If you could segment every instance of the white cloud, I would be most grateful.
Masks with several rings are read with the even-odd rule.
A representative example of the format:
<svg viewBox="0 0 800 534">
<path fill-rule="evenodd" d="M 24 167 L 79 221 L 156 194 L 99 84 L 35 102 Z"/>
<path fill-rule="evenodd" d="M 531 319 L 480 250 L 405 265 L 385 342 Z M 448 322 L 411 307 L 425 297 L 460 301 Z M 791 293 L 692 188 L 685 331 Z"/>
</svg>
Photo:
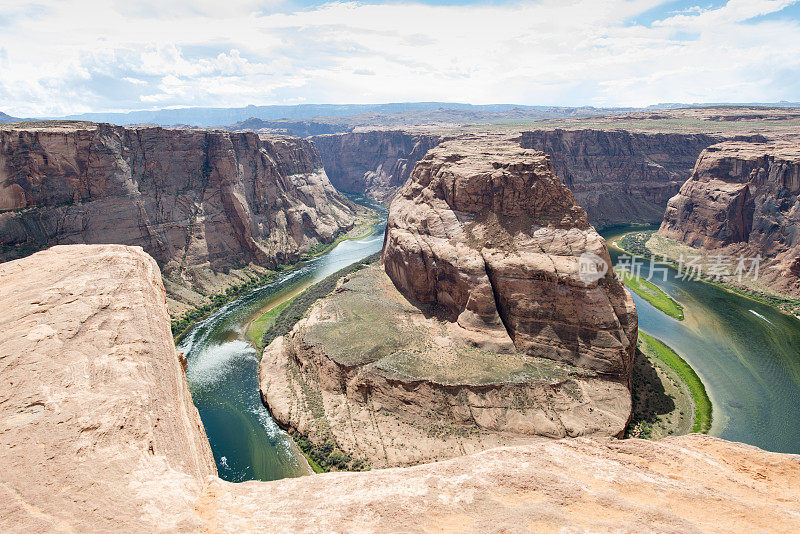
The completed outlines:
<svg viewBox="0 0 800 534">
<path fill-rule="evenodd" d="M 186 105 L 229 106 L 307 102 L 369 102 L 435 100 L 481 103 L 640 105 L 664 101 L 767 101 L 800 98 L 800 24 L 795 20 L 749 20 L 778 11 L 795 2 L 780 0 L 732 0 L 718 9 L 685 9 L 665 15 L 648 27 L 627 22 L 665 2 L 658 0 L 561 1 L 547 0 L 501 5 L 440 6 L 405 4 L 330 3 L 313 9 L 293 10 L 289 2 L 245 0 L 194 0 L 130 2 L 42 0 L 34 10 L 26 1 L 4 0 L 0 13 L 0 50 L 6 51 L 0 60 L 0 110 L 19 116 L 55 115 L 87 111 L 122 110 Z"/>
</svg>

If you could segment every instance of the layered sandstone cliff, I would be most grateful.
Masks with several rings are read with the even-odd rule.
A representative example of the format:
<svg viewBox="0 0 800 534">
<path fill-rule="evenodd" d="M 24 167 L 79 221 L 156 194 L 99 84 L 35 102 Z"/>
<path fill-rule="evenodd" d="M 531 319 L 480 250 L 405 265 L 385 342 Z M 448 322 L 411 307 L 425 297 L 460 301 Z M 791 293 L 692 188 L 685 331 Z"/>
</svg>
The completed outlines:
<svg viewBox="0 0 800 534">
<path fill-rule="evenodd" d="M 724 256 L 761 256 L 765 260 L 759 276 L 760 282 L 780 292 L 800 296 L 800 151 L 796 143 L 782 142 L 760 143 L 734 142 L 730 141 L 709 147 L 699 157 L 691 177 L 683 184 L 679 193 L 669 201 L 659 235 L 673 239 L 692 247 Z"/>
<path fill-rule="evenodd" d="M 311 138 L 319 151 L 327 173 L 332 183 L 340 190 L 356 193 L 364 193 L 380 201 L 389 200 L 397 189 L 408 179 L 416 163 L 432 148 L 441 142 L 443 138 L 437 135 L 421 134 L 396 130 L 382 130 L 354 133 L 315 136 Z"/>
<path fill-rule="evenodd" d="M 574 193 L 579 205 L 587 211 L 591 223 L 597 227 L 636 222 L 660 222 L 667 201 L 675 194 L 691 171 L 701 151 L 710 145 L 721 141 L 722 137 L 700 134 L 636 133 L 620 130 L 605 131 L 588 129 L 572 130 L 555 129 L 522 132 L 518 137 L 522 147 L 542 151 L 550 155 L 556 174 Z M 312 138 L 319 150 L 327 173 L 335 186 L 346 191 L 365 193 L 381 200 L 387 200 L 408 179 L 415 164 L 429 150 L 448 138 L 444 135 L 419 134 L 401 131 L 371 131 L 365 132 L 317 136 Z"/>
<path fill-rule="evenodd" d="M 593 130 L 568 130 L 557 129 L 522 132 L 520 140 L 523 147 L 542 151 L 550 155 L 556 174 L 573 192 L 579 205 L 587 211 L 590 220 L 596 227 L 635 222 L 661 222 L 664 207 L 690 173 L 700 153 L 711 144 L 718 142 L 720 138 L 702 134 L 634 133 L 622 130 L 611 131 Z"/>
<path fill-rule="evenodd" d="M 532 436 L 622 435 L 631 412 L 630 379 L 637 332 L 636 311 L 630 296 L 611 272 L 583 281 L 577 269 L 582 254 L 607 265 L 608 251 L 569 191 L 558 181 L 546 156 L 504 140 L 479 138 L 446 142 L 427 154 L 391 204 L 383 255 L 385 270 L 372 266 L 350 276 L 333 295 L 317 304 L 290 334 L 273 342 L 263 353 L 260 372 L 262 396 L 278 422 L 322 447 L 371 466 L 405 465 L 449 457 L 503 444 L 527 442 Z"/>
<path fill-rule="evenodd" d="M 543 440 L 516 447 L 506 447 L 423 466 L 358 473 L 333 473 L 272 482 L 228 483 L 214 476 L 213 460 L 172 344 L 163 288 L 156 263 L 139 249 L 114 245 L 60 246 L 0 266 L 0 321 L 4 334 L 0 340 L 0 439 L 4 458 L 0 476 L 0 529 L 4 532 L 156 532 L 343 532 L 567 530 L 571 532 L 800 531 L 800 458 L 698 435 L 656 441 Z"/>
<path fill-rule="evenodd" d="M 141 246 L 157 260 L 168 280 L 203 293 L 212 292 L 225 282 L 223 274 L 250 265 L 269 267 L 294 260 L 318 243 L 330 243 L 340 231 L 354 225 L 354 209 L 329 183 L 313 145 L 300 139 L 214 131 L 149 128 L 125 128 L 102 124 L 80 123 L 23 124 L 0 127 L 0 259 L 6 260 L 55 244 L 88 243 L 116 243 Z"/>
<path fill-rule="evenodd" d="M 509 340 L 520 353 L 561 361 L 625 380 L 629 379 L 637 330 L 636 311 L 631 297 L 611 272 L 586 279 L 579 270 L 581 257 L 595 258 L 610 266 L 609 254 L 603 238 L 588 224 L 586 212 L 576 204 L 573 194 L 557 179 L 548 155 L 522 148 L 510 141 L 487 141 L 479 139 L 448 142 L 431 151 L 416 167 L 412 179 L 400 190 L 390 209 L 383 255 L 386 271 L 398 289 L 410 300 L 439 307 L 465 330 L 500 347 Z"/>
</svg>

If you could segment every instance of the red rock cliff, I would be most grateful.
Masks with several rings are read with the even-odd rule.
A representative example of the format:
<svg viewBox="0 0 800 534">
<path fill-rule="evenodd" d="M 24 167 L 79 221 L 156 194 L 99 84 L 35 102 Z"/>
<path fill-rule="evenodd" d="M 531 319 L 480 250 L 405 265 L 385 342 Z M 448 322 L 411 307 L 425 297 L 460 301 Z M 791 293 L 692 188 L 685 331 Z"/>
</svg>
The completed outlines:
<svg viewBox="0 0 800 534">
<path fill-rule="evenodd" d="M 586 210 L 593 225 L 602 226 L 635 222 L 657 222 L 661 220 L 666 202 L 677 192 L 680 185 L 689 175 L 698 156 L 703 149 L 720 140 L 709 135 L 697 134 L 634 133 L 625 131 L 577 130 L 573 131 L 557 129 L 522 132 L 521 143 L 523 147 L 542 151 L 550 155 L 556 173 L 563 183 L 571 189 L 580 205 Z"/>
<path fill-rule="evenodd" d="M 55 244 L 86 243 L 116 243 L 141 246 L 156 259 L 167 276 L 178 271 L 192 279 L 192 268 L 199 266 L 218 272 L 252 263 L 266 267 L 292 260 L 318 243 L 330 243 L 338 232 L 353 225 L 353 208 L 331 187 L 313 144 L 301 139 L 230 132 L 152 128 L 125 128 L 102 124 L 78 123 L 41 123 L 33 125 L 8 125 L 0 129 L 0 239 L 3 260 Z"/>
<path fill-rule="evenodd" d="M 442 141 L 442 137 L 401 131 L 371 131 L 366 132 L 316 136 L 312 138 L 320 153 L 330 180 L 339 189 L 350 192 L 365 193 L 381 201 L 389 199 L 394 193 L 409 177 L 416 163 L 432 148 Z"/>
<path fill-rule="evenodd" d="M 418 163 L 410 180 L 398 193 L 390 208 L 383 256 L 386 272 L 405 296 L 418 302 L 433 304 L 448 313 L 465 329 L 476 333 L 476 341 L 490 340 L 497 346 L 510 337 L 517 350 L 528 355 L 545 357 L 629 380 L 637 335 L 637 319 L 633 300 L 611 272 L 586 282 L 579 274 L 579 259 L 585 252 L 610 265 L 606 243 L 588 223 L 586 213 L 577 205 L 571 192 L 558 179 L 546 154 L 521 148 L 515 142 L 476 140 L 449 141 L 439 146 Z"/>
<path fill-rule="evenodd" d="M 679 193 L 669 201 L 659 233 L 693 247 L 730 254 L 762 255 L 768 263 L 764 279 L 771 287 L 800 296 L 800 150 L 795 143 L 776 142 L 766 143 L 751 143 L 730 141 L 711 146 L 700 155 L 691 176 L 682 186 Z"/>
</svg>

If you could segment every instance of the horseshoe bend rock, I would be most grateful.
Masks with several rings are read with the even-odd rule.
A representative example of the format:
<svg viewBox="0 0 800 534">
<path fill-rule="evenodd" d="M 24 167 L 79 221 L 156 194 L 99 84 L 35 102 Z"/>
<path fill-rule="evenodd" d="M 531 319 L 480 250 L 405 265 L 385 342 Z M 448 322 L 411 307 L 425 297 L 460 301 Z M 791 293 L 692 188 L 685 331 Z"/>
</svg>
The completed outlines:
<svg viewBox="0 0 800 534">
<path fill-rule="evenodd" d="M 502 346 L 504 339 L 524 354 L 548 358 L 624 379 L 629 377 L 637 333 L 637 319 L 633 300 L 610 271 L 601 277 L 582 277 L 578 269 L 585 259 L 594 258 L 611 265 L 604 239 L 588 224 L 586 214 L 575 202 L 573 195 L 556 177 L 549 159 L 544 153 L 523 149 L 511 142 L 489 143 L 478 140 L 448 142 L 431 151 L 420 163 L 391 206 L 383 255 L 386 271 L 399 290 L 409 299 L 441 308 L 478 342 Z"/>
<path fill-rule="evenodd" d="M 605 265 L 610 262 L 604 242 L 587 222 L 586 215 L 554 175 L 547 156 L 495 138 L 445 142 L 418 163 L 413 174 L 391 205 L 381 268 L 373 264 L 344 278 L 335 293 L 317 302 L 289 334 L 272 342 L 264 351 L 260 365 L 261 396 L 280 425 L 302 435 L 347 467 L 406 465 L 450 457 L 505 444 L 526 443 L 537 437 L 620 436 L 631 414 L 630 375 L 638 331 L 634 302 L 611 272 L 583 280 L 579 274 L 579 258 L 588 256 Z"/>
</svg>

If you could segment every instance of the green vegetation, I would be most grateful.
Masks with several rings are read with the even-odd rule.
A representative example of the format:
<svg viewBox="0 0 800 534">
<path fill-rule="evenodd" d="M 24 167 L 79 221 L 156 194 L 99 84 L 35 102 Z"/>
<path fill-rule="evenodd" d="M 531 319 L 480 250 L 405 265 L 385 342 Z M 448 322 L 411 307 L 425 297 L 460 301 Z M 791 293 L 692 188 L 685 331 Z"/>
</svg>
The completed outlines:
<svg viewBox="0 0 800 534">
<path fill-rule="evenodd" d="M 302 261 L 314 258 L 328 252 L 343 241 L 364 239 L 372 233 L 374 224 L 379 220 L 376 218 L 367 222 L 367 229 L 360 235 L 348 237 L 347 234 L 342 235 L 329 244 L 319 243 L 313 247 L 307 252 L 302 255 L 300 259 Z"/>
<path fill-rule="evenodd" d="M 265 347 L 275 339 L 288 333 L 317 300 L 328 295 L 335 289 L 339 279 L 351 273 L 362 269 L 367 265 L 379 259 L 381 253 L 376 253 L 359 262 L 340 270 L 314 285 L 310 287 L 287 303 L 286 307 L 281 310 L 266 329 L 261 337 L 259 346 Z"/>
<path fill-rule="evenodd" d="M 259 352 L 265 347 L 261 345 L 261 340 L 265 332 L 272 326 L 279 315 L 291 303 L 292 297 L 268 310 L 256 319 L 251 322 L 247 329 L 247 335 L 253 342 Z"/>
<path fill-rule="evenodd" d="M 622 269 L 615 269 L 626 286 L 642 298 L 655 307 L 666 314 L 680 321 L 684 320 L 684 314 L 683 307 L 671 297 L 658 287 L 644 278 L 632 275 L 629 271 Z"/>
<path fill-rule="evenodd" d="M 720 288 L 727 291 L 773 307 L 784 312 L 800 317 L 800 299 L 780 296 L 755 289 L 732 284 L 706 275 L 701 272 L 698 279 L 703 282 L 715 285 Z M 652 231 L 629 233 L 620 238 L 617 243 L 618 247 L 631 254 L 641 256 L 647 259 L 657 259 L 660 263 L 668 265 L 678 270 L 678 263 L 670 257 L 670 252 L 657 250 L 658 256 L 647 245 L 655 235 L 662 241 L 670 241 Z M 695 250 L 688 247 L 684 247 L 688 250 Z M 700 251 L 695 251 L 700 255 Z"/>
<path fill-rule="evenodd" d="M 689 389 L 694 407 L 694 418 L 692 432 L 706 433 L 710 430 L 712 419 L 712 405 L 703 383 L 691 366 L 669 347 L 660 341 L 641 331 L 639 331 L 639 349 L 649 358 L 655 358 L 666 364 L 676 373 Z"/>
<path fill-rule="evenodd" d="M 180 340 L 183 335 L 193 323 L 204 318 L 220 307 L 241 295 L 247 292 L 271 281 L 277 273 L 272 271 L 259 275 L 250 276 L 248 281 L 230 286 L 221 292 L 208 296 L 209 302 L 200 306 L 197 306 L 187 311 L 180 317 L 171 319 L 171 329 L 176 343 Z M 286 268 L 283 266 L 278 266 L 279 271 Z"/>
</svg>

